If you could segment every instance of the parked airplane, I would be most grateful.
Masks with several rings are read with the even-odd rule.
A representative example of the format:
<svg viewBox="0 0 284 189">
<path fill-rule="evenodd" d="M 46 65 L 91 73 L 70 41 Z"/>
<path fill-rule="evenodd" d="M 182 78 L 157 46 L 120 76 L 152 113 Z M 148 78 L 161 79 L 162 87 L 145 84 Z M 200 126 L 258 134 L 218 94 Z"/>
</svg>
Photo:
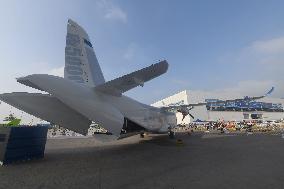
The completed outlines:
<svg viewBox="0 0 284 189">
<path fill-rule="evenodd" d="M 238 99 L 222 100 L 216 100 L 215 98 L 214 102 L 210 101 L 194 104 L 172 104 L 165 107 L 163 108 L 169 109 L 174 112 L 178 112 L 182 113 L 183 116 L 182 121 L 188 114 L 193 120 L 194 118 L 194 117 L 190 112 L 193 108 L 197 106 L 201 106 L 206 105 L 206 108 L 207 106 L 209 110 L 211 106 L 224 106 L 228 104 L 229 103 L 237 103 L 241 101 L 243 101 L 248 104 L 251 102 L 255 102 L 255 100 L 261 99 L 269 95 L 274 91 L 274 87 L 272 87 L 267 93 L 261 96 L 257 96 L 253 97 L 246 96 L 242 99 Z"/>
<path fill-rule="evenodd" d="M 164 60 L 150 66 L 123 76 L 106 82 L 93 49 L 93 45 L 84 29 L 72 20 L 68 20 L 65 53 L 65 61 L 64 78 L 45 74 L 36 74 L 18 78 L 17 82 L 36 89 L 47 92 L 49 94 L 14 92 L 0 95 L 1 100 L 17 108 L 42 119 L 85 135 L 92 122 L 94 121 L 107 130 L 112 133 L 112 139 L 118 139 L 146 131 L 154 133 L 166 133 L 176 126 L 176 118 L 175 114 L 172 110 L 180 111 L 187 115 L 189 112 L 188 108 L 201 105 L 205 105 L 206 103 L 184 105 L 177 107 L 168 107 L 158 108 L 143 104 L 128 97 L 123 95 L 123 93 L 138 86 L 143 86 L 144 83 L 165 73 L 168 68 L 168 62 Z"/>
</svg>

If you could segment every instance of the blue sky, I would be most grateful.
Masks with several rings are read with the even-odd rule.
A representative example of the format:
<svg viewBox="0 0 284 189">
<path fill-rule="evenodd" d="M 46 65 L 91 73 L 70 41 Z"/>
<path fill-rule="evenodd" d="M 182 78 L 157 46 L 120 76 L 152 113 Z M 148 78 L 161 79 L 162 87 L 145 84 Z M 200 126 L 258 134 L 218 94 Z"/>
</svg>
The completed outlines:
<svg viewBox="0 0 284 189">
<path fill-rule="evenodd" d="M 234 91 L 244 95 L 258 95 L 272 86 L 276 86 L 275 97 L 284 97 L 284 78 L 283 74 L 284 62 L 284 14 L 283 10 L 284 1 L 238 0 L 193 1 L 137 0 L 58 1 L 53 0 L 45 1 L 32 0 L 22 1 L 1 1 L 0 3 L 0 19 L 2 26 L 0 32 L 1 39 L 0 48 L 0 92 L 23 91 L 31 91 L 31 89 L 16 83 L 14 78 L 34 73 L 42 73 L 57 74 L 61 72 L 64 65 L 64 53 L 67 19 L 72 18 L 86 29 L 91 39 L 103 71 L 107 80 L 120 76 L 144 67 L 156 62 L 160 59 L 167 59 L 170 65 L 168 73 L 148 83 L 142 88 L 136 88 L 126 94 L 144 103 L 151 103 L 172 94 L 185 89 L 207 91 Z"/>
</svg>

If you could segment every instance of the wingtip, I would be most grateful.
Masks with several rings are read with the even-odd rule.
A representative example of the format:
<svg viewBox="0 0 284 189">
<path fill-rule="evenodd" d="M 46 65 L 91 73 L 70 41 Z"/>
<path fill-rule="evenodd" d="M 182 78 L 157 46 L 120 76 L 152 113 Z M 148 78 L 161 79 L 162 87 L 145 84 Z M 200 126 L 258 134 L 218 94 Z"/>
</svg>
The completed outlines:
<svg viewBox="0 0 284 189">
<path fill-rule="evenodd" d="M 266 94 L 265 96 L 269 95 L 274 91 L 275 87 L 273 86 Z"/>
<path fill-rule="evenodd" d="M 75 21 L 70 18 L 67 20 L 68 25 L 69 24 L 77 24 Z"/>
<path fill-rule="evenodd" d="M 158 63 L 168 64 L 167 60 L 162 60 Z"/>
<path fill-rule="evenodd" d="M 162 64 L 164 67 L 165 68 L 165 72 L 168 70 L 169 64 L 167 61 L 168 60 L 161 60 L 161 62 L 160 60 L 158 64 Z"/>
</svg>

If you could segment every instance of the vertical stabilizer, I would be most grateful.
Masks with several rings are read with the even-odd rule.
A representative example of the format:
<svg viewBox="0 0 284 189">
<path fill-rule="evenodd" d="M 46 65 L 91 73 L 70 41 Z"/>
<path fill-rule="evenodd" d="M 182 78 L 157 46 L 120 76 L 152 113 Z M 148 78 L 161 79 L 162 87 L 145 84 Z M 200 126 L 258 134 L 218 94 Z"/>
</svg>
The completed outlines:
<svg viewBox="0 0 284 189">
<path fill-rule="evenodd" d="M 80 83 L 83 83 L 92 86 L 96 86 L 105 83 L 105 80 L 94 51 L 93 46 L 90 41 L 88 35 L 83 28 L 73 21 L 69 19 L 68 21 L 67 28 L 66 44 L 65 51 L 65 61 L 64 78 Z"/>
</svg>

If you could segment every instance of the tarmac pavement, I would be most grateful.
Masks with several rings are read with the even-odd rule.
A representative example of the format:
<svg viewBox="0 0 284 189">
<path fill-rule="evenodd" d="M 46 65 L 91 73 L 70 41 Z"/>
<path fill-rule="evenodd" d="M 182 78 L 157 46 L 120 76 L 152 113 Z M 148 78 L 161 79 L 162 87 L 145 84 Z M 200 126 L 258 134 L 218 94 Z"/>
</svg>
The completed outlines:
<svg viewBox="0 0 284 189">
<path fill-rule="evenodd" d="M 284 140 L 280 135 L 264 134 L 255 134 L 247 136 L 243 134 L 238 135 L 232 134 L 207 134 L 196 134 L 189 136 L 185 134 L 180 134 L 176 137 L 183 140 L 183 144 L 177 144 L 176 140 L 170 139 L 166 135 L 158 136 L 148 136 L 143 139 L 136 136 L 110 143 L 101 143 L 92 138 L 49 139 L 47 143 L 45 158 L 41 160 L 33 160 L 28 162 L 11 164 L 0 168 L 0 189 L 8 189 L 55 188 L 68 189 L 87 188 L 110 189 L 116 188 L 131 189 L 161 188 L 165 189 L 196 188 L 258 188 L 284 188 Z"/>
</svg>

